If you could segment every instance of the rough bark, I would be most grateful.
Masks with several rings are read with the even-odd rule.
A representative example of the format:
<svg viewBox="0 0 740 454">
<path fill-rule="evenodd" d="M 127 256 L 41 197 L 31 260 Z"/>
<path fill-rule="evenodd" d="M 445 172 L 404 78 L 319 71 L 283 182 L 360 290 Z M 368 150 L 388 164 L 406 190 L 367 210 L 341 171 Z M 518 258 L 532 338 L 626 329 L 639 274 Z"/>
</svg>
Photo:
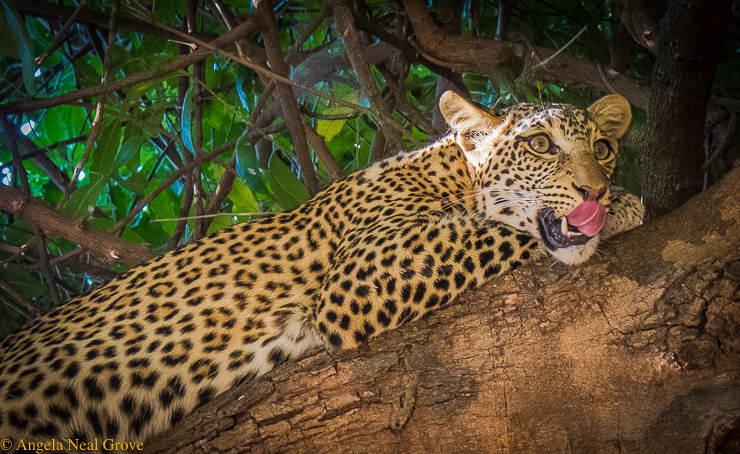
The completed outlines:
<svg viewBox="0 0 740 454">
<path fill-rule="evenodd" d="M 617 238 L 602 249 L 601 256 L 580 267 L 567 267 L 546 261 L 491 282 L 476 291 L 466 293 L 455 305 L 408 326 L 371 340 L 367 345 L 355 351 L 319 351 L 280 368 L 254 382 L 239 387 L 197 410 L 172 430 L 148 444 L 145 452 L 349 452 L 448 453 L 452 452 L 527 453 L 558 452 L 591 453 L 730 453 L 740 431 L 740 206 L 740 170 L 733 171 L 724 181 L 664 218 Z"/>
<path fill-rule="evenodd" d="M 722 0 L 709 3 L 701 0 L 670 0 L 666 14 L 661 21 L 661 34 L 651 88 L 645 137 L 639 147 L 644 162 L 642 189 L 647 216 L 652 218 L 668 213 L 702 190 L 704 155 L 702 148 L 708 99 L 731 12 L 732 0 Z"/>
</svg>

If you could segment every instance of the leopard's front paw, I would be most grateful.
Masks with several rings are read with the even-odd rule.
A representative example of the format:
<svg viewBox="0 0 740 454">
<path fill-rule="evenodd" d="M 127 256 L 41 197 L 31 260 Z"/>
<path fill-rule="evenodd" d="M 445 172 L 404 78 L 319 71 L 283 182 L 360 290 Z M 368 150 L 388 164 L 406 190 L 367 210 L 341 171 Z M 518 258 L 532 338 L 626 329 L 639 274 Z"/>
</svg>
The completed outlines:
<svg viewBox="0 0 740 454">
<path fill-rule="evenodd" d="M 644 207 L 639 198 L 635 196 L 618 186 L 612 186 L 611 191 L 610 203 L 607 209 L 607 216 L 605 224 L 600 233 L 600 238 L 603 240 L 622 232 L 630 230 L 642 224 L 644 213 Z"/>
</svg>

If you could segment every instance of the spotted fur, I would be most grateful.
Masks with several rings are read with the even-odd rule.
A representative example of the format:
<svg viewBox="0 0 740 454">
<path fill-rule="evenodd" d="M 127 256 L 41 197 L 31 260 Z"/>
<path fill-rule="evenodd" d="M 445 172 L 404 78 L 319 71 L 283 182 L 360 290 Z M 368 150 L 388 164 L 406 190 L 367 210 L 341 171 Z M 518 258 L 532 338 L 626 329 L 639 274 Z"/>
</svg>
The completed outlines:
<svg viewBox="0 0 740 454">
<path fill-rule="evenodd" d="M 425 148 L 391 157 L 330 186 L 309 202 L 289 212 L 241 224 L 152 260 L 88 295 L 71 300 L 5 340 L 0 347 L 0 435 L 14 439 L 47 441 L 51 438 L 90 440 L 106 438 L 144 441 L 172 426 L 195 408 L 237 384 L 262 374 L 313 346 L 352 348 L 370 337 L 415 320 L 431 310 L 448 305 L 460 293 L 526 263 L 543 250 L 570 264 L 582 261 L 592 254 L 599 238 L 571 247 L 547 249 L 537 225 L 538 213 L 547 208 L 559 217 L 588 197 L 611 207 L 602 236 L 620 232 L 641 223 L 641 204 L 632 196 L 608 187 L 618 140 L 629 122 L 629 107 L 621 97 L 606 97 L 586 111 L 565 105 L 519 105 L 498 117 L 476 107 L 456 95 L 447 92 L 440 103 L 453 132 Z M 558 150 L 544 155 L 531 149 L 532 135 L 544 134 Z M 611 155 L 596 159 L 593 145 L 602 139 L 609 143 Z"/>
</svg>

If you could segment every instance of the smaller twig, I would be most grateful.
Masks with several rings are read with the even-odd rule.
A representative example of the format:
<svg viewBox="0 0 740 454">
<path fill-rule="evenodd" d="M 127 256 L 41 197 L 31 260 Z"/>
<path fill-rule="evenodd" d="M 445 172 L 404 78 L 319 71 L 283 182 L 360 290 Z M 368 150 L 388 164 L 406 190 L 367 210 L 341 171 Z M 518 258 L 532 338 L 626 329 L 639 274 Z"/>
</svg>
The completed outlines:
<svg viewBox="0 0 740 454">
<path fill-rule="evenodd" d="M 228 31 L 230 31 L 234 28 L 235 19 L 230 9 L 220 0 L 211 0 L 213 5 L 220 15 L 225 26 Z M 244 57 L 244 53 L 241 45 L 237 40 L 235 42 L 237 53 L 240 57 Z"/>
<path fill-rule="evenodd" d="M 386 64 L 382 64 L 375 66 L 386 81 L 386 85 L 389 89 L 399 108 L 395 109 L 400 113 L 403 109 L 410 116 L 419 128 L 424 130 L 430 134 L 434 133 L 435 129 L 431 122 L 415 107 L 410 104 L 406 98 L 406 92 L 402 85 L 405 76 L 398 77 L 388 68 Z M 423 146 L 419 142 L 418 147 Z"/>
<path fill-rule="evenodd" d="M 219 213 L 199 215 L 183 217 L 172 218 L 162 219 L 153 219 L 149 220 L 150 223 L 175 221 L 190 220 L 212 218 L 223 216 L 271 216 L 276 213 L 269 213 L 255 212 L 251 213 L 247 212 L 248 213 Z"/>
<path fill-rule="evenodd" d="M 331 16 L 331 9 L 329 5 L 325 4 L 309 25 L 302 33 L 299 39 L 290 48 L 286 53 L 285 57 L 285 61 L 292 65 L 293 65 L 295 57 L 299 54 L 305 42 L 319 27 L 325 20 Z"/>
<path fill-rule="evenodd" d="M 78 17 L 86 6 L 86 0 L 81 0 L 72 14 L 62 27 L 55 35 L 52 42 L 46 50 L 40 57 L 36 59 L 36 68 L 39 68 L 49 56 L 51 56 L 67 37 L 66 34 L 72 25 L 76 23 Z"/>
<path fill-rule="evenodd" d="M 103 111 L 107 97 L 107 91 L 102 90 L 100 94 L 96 108 L 96 112 L 83 155 L 79 163 L 75 166 L 72 179 L 69 184 L 65 189 L 63 197 L 56 206 L 57 210 L 61 209 L 77 188 L 77 184 L 80 173 L 88 161 L 98 134 L 103 117 Z M 108 49 L 114 45 L 117 32 L 117 23 L 120 0 L 116 0 L 111 10 L 110 14 L 108 42 Z M 109 76 L 110 59 L 106 51 L 103 61 L 102 66 L 101 86 L 104 87 L 108 84 Z"/>
<path fill-rule="evenodd" d="M 8 299 L 4 299 L 6 304 L 11 307 L 24 317 L 29 322 L 39 317 L 42 313 L 35 307 L 34 303 L 23 295 L 15 291 L 8 283 L 1 279 L 0 280 L 0 289 L 6 292 L 18 301 L 21 304 L 17 304 Z"/>
<path fill-rule="evenodd" d="M 49 262 L 53 266 L 57 266 L 57 265 L 66 261 L 72 259 L 85 252 L 89 249 L 83 245 L 79 245 L 81 246 L 61 255 L 56 257 Z M 154 258 L 153 254 L 150 258 Z M 135 267 L 136 263 L 133 264 Z"/>
<path fill-rule="evenodd" d="M 237 177 L 238 176 L 235 170 L 236 158 L 236 154 L 232 154 L 228 163 L 219 163 L 219 165 L 225 169 L 225 171 L 218 183 L 215 190 L 211 194 L 208 199 L 204 210 L 204 214 L 213 214 L 219 210 L 223 201 L 233 188 L 233 184 Z M 206 232 L 211 224 L 207 223 L 204 225 Z"/>
<path fill-rule="evenodd" d="M 21 161 L 24 161 L 28 159 L 34 158 L 52 151 L 59 147 L 64 147 L 70 144 L 73 144 L 85 141 L 87 139 L 87 135 L 80 136 L 65 140 L 56 142 L 53 144 L 46 146 L 42 148 L 38 148 L 25 154 L 20 157 Z M 13 166 L 12 161 L 7 163 L 0 166 L 0 170 Z"/>
<path fill-rule="evenodd" d="M 121 275 L 115 271 L 85 262 L 65 259 L 71 258 L 79 254 L 85 248 L 80 248 L 72 250 L 78 253 L 69 257 L 65 256 L 58 256 L 49 262 L 54 267 L 60 264 L 75 271 L 85 273 L 95 278 L 100 278 L 109 281 Z M 21 255 L 28 259 L 30 268 L 36 269 L 40 269 L 39 257 L 34 250 L 25 251 L 21 254 L 21 248 L 6 242 L 0 241 L 0 249 L 17 255 Z M 67 288 L 67 284 L 57 278 L 57 283 Z"/>
<path fill-rule="evenodd" d="M 236 140 L 231 140 L 209 153 L 195 158 L 191 163 L 187 164 L 179 169 L 158 186 L 152 193 L 142 199 L 127 213 L 126 217 L 112 227 L 108 232 L 115 232 L 125 227 L 144 207 L 148 205 L 162 192 L 173 184 L 188 172 L 201 165 L 214 159 L 226 151 L 236 146 Z"/>
<path fill-rule="evenodd" d="M 46 236 L 43 230 L 39 226 L 34 225 L 35 234 L 37 239 L 38 249 L 42 273 L 46 278 L 54 306 L 56 307 L 60 306 L 63 302 L 49 259 L 46 241 Z"/>
<path fill-rule="evenodd" d="M 317 133 L 315 129 L 310 124 L 304 116 L 302 119 L 306 133 L 307 140 L 313 149 L 315 154 L 324 165 L 332 180 L 337 181 L 345 177 L 345 174 L 330 151 L 328 149 L 324 137 Z"/>
<path fill-rule="evenodd" d="M 71 196 L 73 192 L 77 189 L 77 183 L 80 173 L 87 163 L 99 130 L 102 119 L 102 107 L 105 100 L 105 94 L 102 94 L 100 99 L 96 108 L 96 113 L 82 157 L 74 169 L 73 176 L 71 180 L 65 189 L 63 197 L 56 206 L 57 210 L 61 209 Z"/>
<path fill-rule="evenodd" d="M 47 280 L 49 289 L 54 305 L 57 306 L 62 303 L 62 299 L 55 281 L 52 269 L 49 262 L 44 232 L 38 225 L 34 223 L 35 236 L 40 256 L 42 268 L 42 273 Z M 21 186 L 25 194 L 31 197 L 31 192 L 26 171 L 21 161 L 15 137 L 11 132 L 10 124 L 4 115 L 0 115 L 0 121 L 4 130 L 8 132 L 13 163 L 16 171 L 21 182 Z"/>
<path fill-rule="evenodd" d="M 356 76 L 369 103 L 378 113 L 380 117 L 379 125 L 383 128 L 388 144 L 393 152 L 405 150 L 405 144 L 402 136 L 392 125 L 396 123 L 393 117 L 393 107 L 388 105 L 382 96 L 376 84 L 368 63 L 365 58 L 353 16 L 348 4 L 345 0 L 333 0 L 331 4 L 337 26 L 346 47 L 348 55 Z"/>
<path fill-rule="evenodd" d="M 587 29 L 587 26 L 584 26 L 566 45 L 562 47 L 556 52 L 545 60 L 539 63 L 536 67 L 544 66 L 551 60 L 557 56 L 567 48 L 574 42 L 578 39 L 581 34 Z"/>
<path fill-rule="evenodd" d="M 230 32 L 218 37 L 206 47 L 199 49 L 195 52 L 159 65 L 156 69 L 149 69 L 111 81 L 107 86 L 100 85 L 81 89 L 61 95 L 48 98 L 34 98 L 22 99 L 10 102 L 3 106 L 6 114 L 15 114 L 49 108 L 68 103 L 73 103 L 78 100 L 125 88 L 158 78 L 191 65 L 194 62 L 205 58 L 213 53 L 213 48 L 218 46 L 227 45 L 232 41 L 240 38 L 250 33 L 256 25 L 253 21 L 246 21 Z M 189 37 L 190 35 L 178 31 L 177 36 Z M 158 23 L 157 27 L 162 28 Z M 169 28 L 165 29 L 174 30 Z"/>
</svg>

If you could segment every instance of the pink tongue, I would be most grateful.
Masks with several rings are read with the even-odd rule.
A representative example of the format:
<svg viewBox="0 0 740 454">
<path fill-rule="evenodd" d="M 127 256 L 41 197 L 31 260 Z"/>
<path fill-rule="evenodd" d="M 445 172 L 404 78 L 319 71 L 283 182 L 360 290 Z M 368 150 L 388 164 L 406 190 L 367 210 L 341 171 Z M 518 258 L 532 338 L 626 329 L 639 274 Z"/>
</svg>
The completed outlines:
<svg viewBox="0 0 740 454">
<path fill-rule="evenodd" d="M 595 201 L 585 201 L 577 206 L 566 215 L 568 223 L 579 228 L 580 232 L 590 237 L 596 235 L 604 225 L 606 217 L 606 211 L 603 205 Z"/>
</svg>

